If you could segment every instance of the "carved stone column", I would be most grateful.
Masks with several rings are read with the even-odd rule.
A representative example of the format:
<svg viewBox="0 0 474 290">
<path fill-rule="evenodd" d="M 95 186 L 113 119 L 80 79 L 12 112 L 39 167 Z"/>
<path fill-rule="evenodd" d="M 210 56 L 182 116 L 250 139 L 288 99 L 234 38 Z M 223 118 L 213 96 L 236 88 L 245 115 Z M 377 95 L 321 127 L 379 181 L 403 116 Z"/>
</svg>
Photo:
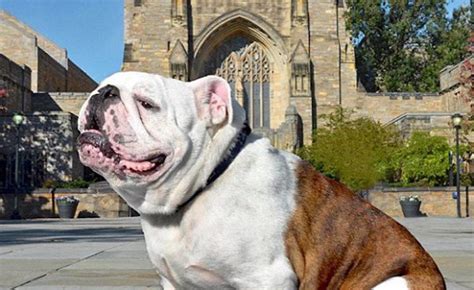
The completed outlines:
<svg viewBox="0 0 474 290">
<path fill-rule="evenodd" d="M 172 23 L 175 26 L 186 26 L 187 5 L 186 0 L 172 0 L 172 11 L 171 15 Z"/>
<path fill-rule="evenodd" d="M 307 7 L 307 1 L 305 0 L 293 0 L 292 3 L 292 25 L 295 26 L 302 26 L 307 24 L 307 14 L 308 16 Z"/>
</svg>

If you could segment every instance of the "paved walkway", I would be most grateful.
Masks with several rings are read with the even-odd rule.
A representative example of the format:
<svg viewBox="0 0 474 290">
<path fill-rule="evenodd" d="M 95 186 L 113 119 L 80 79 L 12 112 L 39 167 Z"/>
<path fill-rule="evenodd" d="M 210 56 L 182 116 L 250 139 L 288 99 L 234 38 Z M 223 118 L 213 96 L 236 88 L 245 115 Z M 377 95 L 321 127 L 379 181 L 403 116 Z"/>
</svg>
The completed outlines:
<svg viewBox="0 0 474 290">
<path fill-rule="evenodd" d="M 37 220 L 27 221 L 0 221 L 0 289 L 79 289 L 134 289 L 157 288 L 158 278 L 147 257 L 145 246 L 138 218 L 115 219 Z M 448 282 L 448 289 L 474 289 L 474 219 L 436 218 L 415 218 L 400 220 L 420 241 L 436 260 Z"/>
</svg>

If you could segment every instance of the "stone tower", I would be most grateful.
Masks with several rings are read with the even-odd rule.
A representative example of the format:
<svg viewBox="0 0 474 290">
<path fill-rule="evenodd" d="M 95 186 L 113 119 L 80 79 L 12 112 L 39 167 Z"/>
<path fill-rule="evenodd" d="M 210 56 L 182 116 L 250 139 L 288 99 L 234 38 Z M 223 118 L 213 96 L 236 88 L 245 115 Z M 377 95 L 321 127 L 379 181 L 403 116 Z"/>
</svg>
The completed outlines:
<svg viewBox="0 0 474 290">
<path fill-rule="evenodd" d="M 210 74 L 216 74 L 225 78 L 230 84 L 234 95 L 246 109 L 250 126 L 256 128 L 279 129 L 285 121 L 285 111 L 291 105 L 295 107 L 303 125 L 302 136 L 305 143 L 311 143 L 311 131 L 316 127 L 318 115 L 328 112 L 336 105 L 342 105 L 342 95 L 347 95 L 348 101 L 352 103 L 350 95 L 356 96 L 356 77 L 353 51 L 345 31 L 343 15 L 345 8 L 342 0 L 258 0 L 246 1 L 224 0 L 125 0 L 125 46 L 123 70 L 136 70 L 156 73 L 182 80 L 190 80 Z"/>
</svg>

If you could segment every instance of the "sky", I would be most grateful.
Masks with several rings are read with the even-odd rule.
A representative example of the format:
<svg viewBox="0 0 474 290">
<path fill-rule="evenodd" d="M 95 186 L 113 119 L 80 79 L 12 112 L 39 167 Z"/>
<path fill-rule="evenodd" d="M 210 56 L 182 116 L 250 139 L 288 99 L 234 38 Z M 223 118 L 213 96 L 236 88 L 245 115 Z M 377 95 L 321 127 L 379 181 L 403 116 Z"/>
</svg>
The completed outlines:
<svg viewBox="0 0 474 290">
<path fill-rule="evenodd" d="M 123 49 L 124 45 L 123 38 L 123 10 L 124 5 L 123 0 L 0 0 L 0 8 L 5 10 L 35 30 L 61 47 L 67 49 L 69 58 L 98 82 L 111 74 L 120 70 L 123 58 Z M 469 5 L 470 0 L 448 0 L 448 9 L 450 14 L 455 7 L 462 5 Z"/>
</svg>

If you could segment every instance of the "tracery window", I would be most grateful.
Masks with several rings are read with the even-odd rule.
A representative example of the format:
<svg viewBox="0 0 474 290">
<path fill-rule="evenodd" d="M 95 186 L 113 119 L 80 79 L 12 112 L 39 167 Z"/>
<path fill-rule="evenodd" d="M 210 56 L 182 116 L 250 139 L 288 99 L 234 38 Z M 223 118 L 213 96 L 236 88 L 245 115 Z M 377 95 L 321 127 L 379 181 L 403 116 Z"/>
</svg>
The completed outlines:
<svg viewBox="0 0 474 290">
<path fill-rule="evenodd" d="M 232 92 L 237 99 L 243 106 L 247 113 L 247 119 L 250 126 L 254 128 L 261 127 L 270 127 L 270 90 L 271 70 L 270 63 L 264 49 L 259 43 L 250 41 L 246 38 L 242 37 L 238 37 L 220 47 L 216 54 L 216 61 L 208 66 L 208 73 L 213 73 L 226 79 L 231 86 Z"/>
</svg>

